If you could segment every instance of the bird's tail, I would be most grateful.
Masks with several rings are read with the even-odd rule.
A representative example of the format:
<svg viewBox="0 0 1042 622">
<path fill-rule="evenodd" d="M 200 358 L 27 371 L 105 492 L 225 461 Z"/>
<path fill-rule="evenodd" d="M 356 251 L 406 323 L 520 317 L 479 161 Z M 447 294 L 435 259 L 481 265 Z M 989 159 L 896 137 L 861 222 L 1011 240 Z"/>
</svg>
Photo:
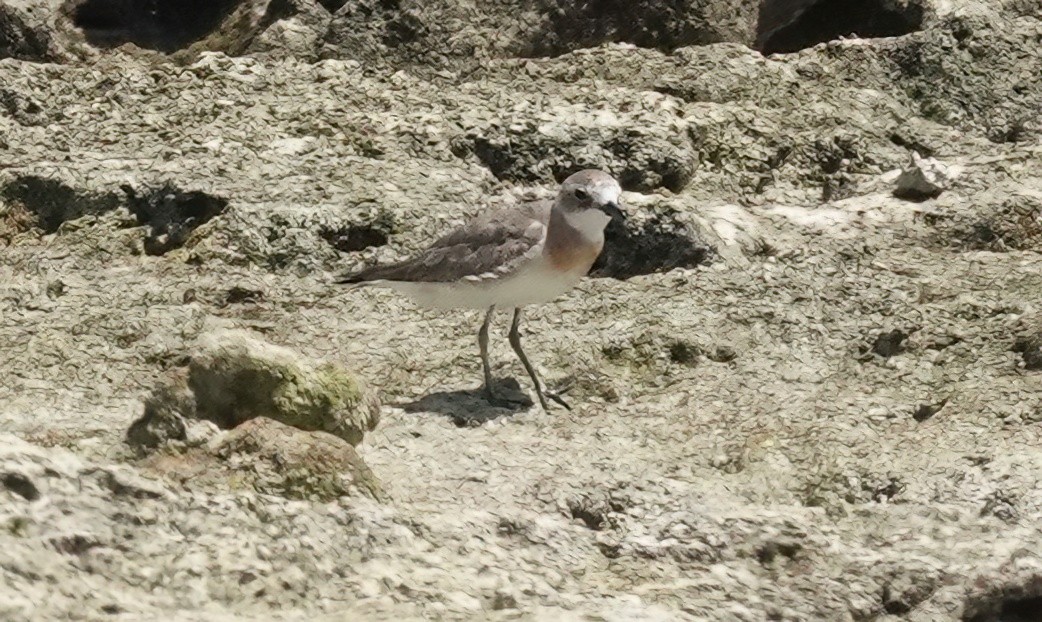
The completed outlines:
<svg viewBox="0 0 1042 622">
<path fill-rule="evenodd" d="M 362 274 L 355 272 L 357 273 L 346 273 L 335 276 L 333 282 L 334 284 L 360 286 L 366 283 L 365 279 L 360 275 Z"/>
<path fill-rule="evenodd" d="M 378 285 L 387 280 L 395 280 L 395 272 L 399 269 L 401 264 L 392 264 L 388 265 L 374 265 L 341 274 L 334 279 L 334 283 L 342 285 L 352 286 L 356 286 Z"/>
<path fill-rule="evenodd" d="M 365 285 L 369 280 L 367 273 L 368 269 L 364 268 L 339 273 L 334 275 L 332 280 L 333 284 L 350 286 L 352 288 Z"/>
<path fill-rule="evenodd" d="M 348 289 L 353 289 L 377 285 L 381 283 L 381 279 L 374 279 L 370 273 L 370 269 L 362 269 L 364 270 L 343 273 L 333 278 L 333 283 L 344 286 Z"/>
</svg>

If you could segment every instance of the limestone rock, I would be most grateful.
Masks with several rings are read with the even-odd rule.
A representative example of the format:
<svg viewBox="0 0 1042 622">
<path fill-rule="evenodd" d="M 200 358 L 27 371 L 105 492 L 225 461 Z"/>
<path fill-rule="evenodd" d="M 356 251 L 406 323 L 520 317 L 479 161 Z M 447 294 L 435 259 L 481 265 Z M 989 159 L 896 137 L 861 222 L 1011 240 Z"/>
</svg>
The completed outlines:
<svg viewBox="0 0 1042 622">
<path fill-rule="evenodd" d="M 183 373 L 176 373 L 163 380 L 160 384 L 145 400 L 143 415 L 132 423 L 127 432 L 126 439 L 131 446 L 146 448 L 156 447 L 168 441 L 186 439 L 186 417 L 193 417 L 195 413 L 195 401 L 194 396 L 187 386 L 187 376 Z"/>
<path fill-rule="evenodd" d="M 492 618 L 656 620 L 1022 620 L 1038 610 L 1042 471 L 1042 346 L 1037 338 L 1042 162 L 1037 142 L 1042 60 L 1039 0 L 932 0 L 919 31 L 874 40 L 862 23 L 837 32 L 865 7 L 912 7 L 917 0 L 771 0 L 783 19 L 765 50 L 800 47 L 798 52 L 766 56 L 740 42 L 673 48 L 683 24 L 655 22 L 701 0 L 495 0 L 322 0 L 323 11 L 368 6 L 336 26 L 375 47 L 330 46 L 334 57 L 315 63 L 306 0 L 218 0 L 199 13 L 230 13 L 217 39 L 197 39 L 198 16 L 170 9 L 184 3 L 82 0 L 96 8 L 125 7 L 118 20 L 95 22 L 93 63 L 0 59 L 0 428 L 0 471 L 0 619 L 455 619 Z M 335 269 L 401 259 L 468 217 L 536 190 L 552 194 L 557 173 L 589 163 L 625 177 L 631 228 L 612 233 L 604 264 L 613 275 L 662 269 L 622 281 L 590 278 L 552 303 L 526 310 L 524 345 L 550 386 L 575 377 L 571 415 L 486 408 L 473 334 L 481 314 L 423 312 L 393 291 L 333 289 L 328 278 Z M 236 395 L 236 384 L 278 393 L 251 376 L 204 370 L 215 393 L 263 415 L 240 422 L 233 406 L 210 403 L 232 429 L 196 417 L 205 398 L 187 372 L 207 355 L 192 345 L 215 324 L 256 328 L 271 343 L 298 344 L 314 359 L 353 362 L 402 405 L 358 453 L 380 477 L 395 503 L 373 502 L 346 440 L 267 421 L 275 399 Z M 110 472 L 127 410 L 169 368 L 184 374 L 183 400 L 152 397 L 157 451 Z M 914 205 L 892 196 L 894 180 L 913 150 L 966 172 L 934 201 Z M 212 50 L 197 63 L 154 49 L 103 46 L 99 38 L 141 17 L 166 40 Z M 525 377 L 504 336 L 506 310 L 495 317 L 494 375 Z M 857 347 L 896 327 L 907 335 L 895 356 L 858 356 Z M 269 384 L 304 386 L 286 368 L 313 379 L 321 365 L 294 354 Z M 721 260 L 690 267 L 679 242 L 697 237 L 718 250 Z M 547 36 L 545 57 L 519 57 L 534 33 Z M 920 422 L 911 413 L 947 399 L 944 410 Z M 75 0 L 0 0 L 4 9 Z M 710 0 L 742 20 L 747 4 Z M 173 480 L 158 489 L 127 473 Z M 197 191 L 229 202 L 219 213 Z M 391 214 L 397 227 L 378 230 L 380 214 Z"/>
<path fill-rule="evenodd" d="M 913 151 L 909 165 L 905 168 L 895 182 L 894 195 L 898 197 L 918 201 L 935 198 L 945 190 L 949 188 L 956 175 L 955 171 L 934 158 L 924 157 Z"/>
<path fill-rule="evenodd" d="M 635 2 L 590 2 L 506 0 L 499 2 L 461 4 L 452 0 L 385 2 L 370 0 L 351 0 L 323 3 L 335 10 L 322 55 L 332 58 L 348 58 L 368 63 L 418 66 L 429 65 L 456 68 L 474 64 L 477 59 L 492 57 L 552 57 L 609 43 L 623 43 L 664 50 L 723 41 L 753 43 L 758 0 L 723 1 L 719 0 L 639 0 Z"/>
<path fill-rule="evenodd" d="M 215 453 L 234 469 L 244 472 L 258 491 L 295 498 L 327 501 L 348 495 L 354 487 L 371 496 L 381 496 L 380 488 L 374 475 L 356 452 L 353 446 L 342 439 L 324 432 L 308 432 L 293 428 L 265 417 L 260 417 L 246 422 L 226 434 L 216 445 Z"/>
<path fill-rule="evenodd" d="M 615 175 L 624 189 L 645 192 L 664 187 L 677 193 L 686 186 L 697 161 L 696 149 L 688 136 L 688 124 L 677 116 L 674 102 L 667 98 L 652 94 L 646 96 L 637 112 L 620 113 L 605 111 L 592 112 L 584 107 L 565 105 L 531 119 L 522 120 L 513 115 L 471 128 L 453 144 L 453 153 L 464 158 L 472 156 L 500 180 L 527 182 L 559 182 L 575 171 L 584 168 L 600 168 Z"/>
<path fill-rule="evenodd" d="M 48 22 L 50 3 L 30 0 L 6 0 L 0 7 L 0 59 L 7 58 L 34 61 L 54 61 L 60 57 L 53 40 L 51 26 Z"/>
<path fill-rule="evenodd" d="M 820 0 L 764 0 L 760 6 L 755 47 L 767 54 L 779 52 L 790 52 L 812 46 L 816 43 L 854 32 L 862 38 L 893 36 L 915 31 L 921 27 L 929 3 L 925 0 L 867 0 L 843 6 L 839 11 L 836 6 Z M 857 31 L 849 30 L 856 25 Z"/>
<path fill-rule="evenodd" d="M 352 444 L 359 444 L 366 432 L 375 429 L 379 419 L 380 402 L 347 370 L 336 364 L 307 361 L 289 349 L 269 344 L 243 331 L 222 331 L 202 337 L 189 365 L 188 385 L 195 397 L 197 417 L 213 421 L 221 428 L 231 428 L 256 417 L 267 417 L 302 430 L 323 431 L 342 438 Z"/>
<path fill-rule="evenodd" d="M 268 3 L 264 19 L 260 23 L 261 31 L 250 43 L 249 52 L 279 56 L 291 56 L 296 58 L 312 60 L 316 57 L 331 19 L 330 12 L 315 0 L 278 0 Z"/>
<path fill-rule="evenodd" d="M 202 337 L 187 369 L 178 369 L 165 376 L 144 402 L 144 413 L 127 429 L 126 440 L 133 447 L 154 448 L 171 441 L 184 441 L 191 445 L 202 445 L 214 436 L 213 426 L 229 429 L 257 417 L 267 417 L 302 430 L 326 431 L 353 444 L 361 442 L 365 432 L 374 429 L 379 420 L 379 401 L 347 370 L 334 364 L 309 362 L 287 349 L 266 343 L 244 331 L 222 331 Z"/>
<path fill-rule="evenodd" d="M 1026 321 L 1013 345 L 1013 351 L 1019 353 L 1023 367 L 1028 370 L 1037 370 L 1042 369 L 1042 321 L 1035 319 L 1030 321 Z"/>
<path fill-rule="evenodd" d="M 101 488 L 106 489 L 116 496 L 140 499 L 162 499 L 172 497 L 171 493 L 162 486 L 159 482 L 143 477 L 127 467 L 117 466 L 109 466 L 91 470 L 87 472 L 95 478 Z"/>
</svg>

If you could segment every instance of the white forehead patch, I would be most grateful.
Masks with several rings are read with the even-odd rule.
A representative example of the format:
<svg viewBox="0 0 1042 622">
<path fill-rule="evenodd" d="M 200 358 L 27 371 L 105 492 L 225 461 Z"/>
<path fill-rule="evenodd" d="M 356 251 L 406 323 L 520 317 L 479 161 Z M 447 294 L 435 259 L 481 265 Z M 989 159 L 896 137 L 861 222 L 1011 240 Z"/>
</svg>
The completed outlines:
<svg viewBox="0 0 1042 622">
<path fill-rule="evenodd" d="M 598 184 L 591 189 L 595 204 L 601 205 L 609 203 L 618 203 L 621 193 L 621 189 L 618 184 L 613 181 L 611 182 Z"/>
</svg>

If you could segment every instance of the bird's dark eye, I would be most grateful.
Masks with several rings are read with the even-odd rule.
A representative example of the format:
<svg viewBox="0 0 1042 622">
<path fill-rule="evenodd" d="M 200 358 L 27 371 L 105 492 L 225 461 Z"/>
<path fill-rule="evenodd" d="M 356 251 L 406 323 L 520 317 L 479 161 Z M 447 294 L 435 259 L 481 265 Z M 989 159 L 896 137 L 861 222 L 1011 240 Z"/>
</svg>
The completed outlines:
<svg viewBox="0 0 1042 622">
<path fill-rule="evenodd" d="M 585 200 L 589 198 L 589 194 L 585 191 L 581 189 L 577 189 L 573 192 L 575 197 L 580 200 Z"/>
</svg>

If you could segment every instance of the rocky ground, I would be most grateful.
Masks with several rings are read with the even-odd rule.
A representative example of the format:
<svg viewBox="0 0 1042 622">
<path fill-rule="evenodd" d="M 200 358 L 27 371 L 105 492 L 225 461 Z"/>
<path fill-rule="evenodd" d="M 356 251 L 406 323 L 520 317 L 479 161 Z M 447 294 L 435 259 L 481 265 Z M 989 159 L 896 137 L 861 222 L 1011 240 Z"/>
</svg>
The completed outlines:
<svg viewBox="0 0 1042 622">
<path fill-rule="evenodd" d="M 13 620 L 462 619 L 1042 621 L 1042 6 L 1036 1 L 919 0 L 718 2 L 702 0 L 573 3 L 527 0 L 482 3 L 273 0 L 181 2 L 149 14 L 117 0 L 10 0 L 0 8 L 0 432 L 0 618 Z M 526 347 L 551 384 L 570 380 L 573 411 L 489 408 L 478 396 L 477 313 L 418 309 L 390 291 L 340 289 L 330 284 L 337 271 L 401 257 L 467 216 L 526 197 L 547 196 L 562 177 L 582 167 L 603 167 L 622 181 L 631 224 L 609 231 L 609 248 L 589 280 L 557 302 L 527 310 Z M 504 385 L 529 385 L 506 343 L 504 313 L 492 349 Z M 915 153 L 936 183 L 910 191 L 900 176 Z M 219 401 L 239 387 L 256 387 L 257 403 Z"/>
</svg>

